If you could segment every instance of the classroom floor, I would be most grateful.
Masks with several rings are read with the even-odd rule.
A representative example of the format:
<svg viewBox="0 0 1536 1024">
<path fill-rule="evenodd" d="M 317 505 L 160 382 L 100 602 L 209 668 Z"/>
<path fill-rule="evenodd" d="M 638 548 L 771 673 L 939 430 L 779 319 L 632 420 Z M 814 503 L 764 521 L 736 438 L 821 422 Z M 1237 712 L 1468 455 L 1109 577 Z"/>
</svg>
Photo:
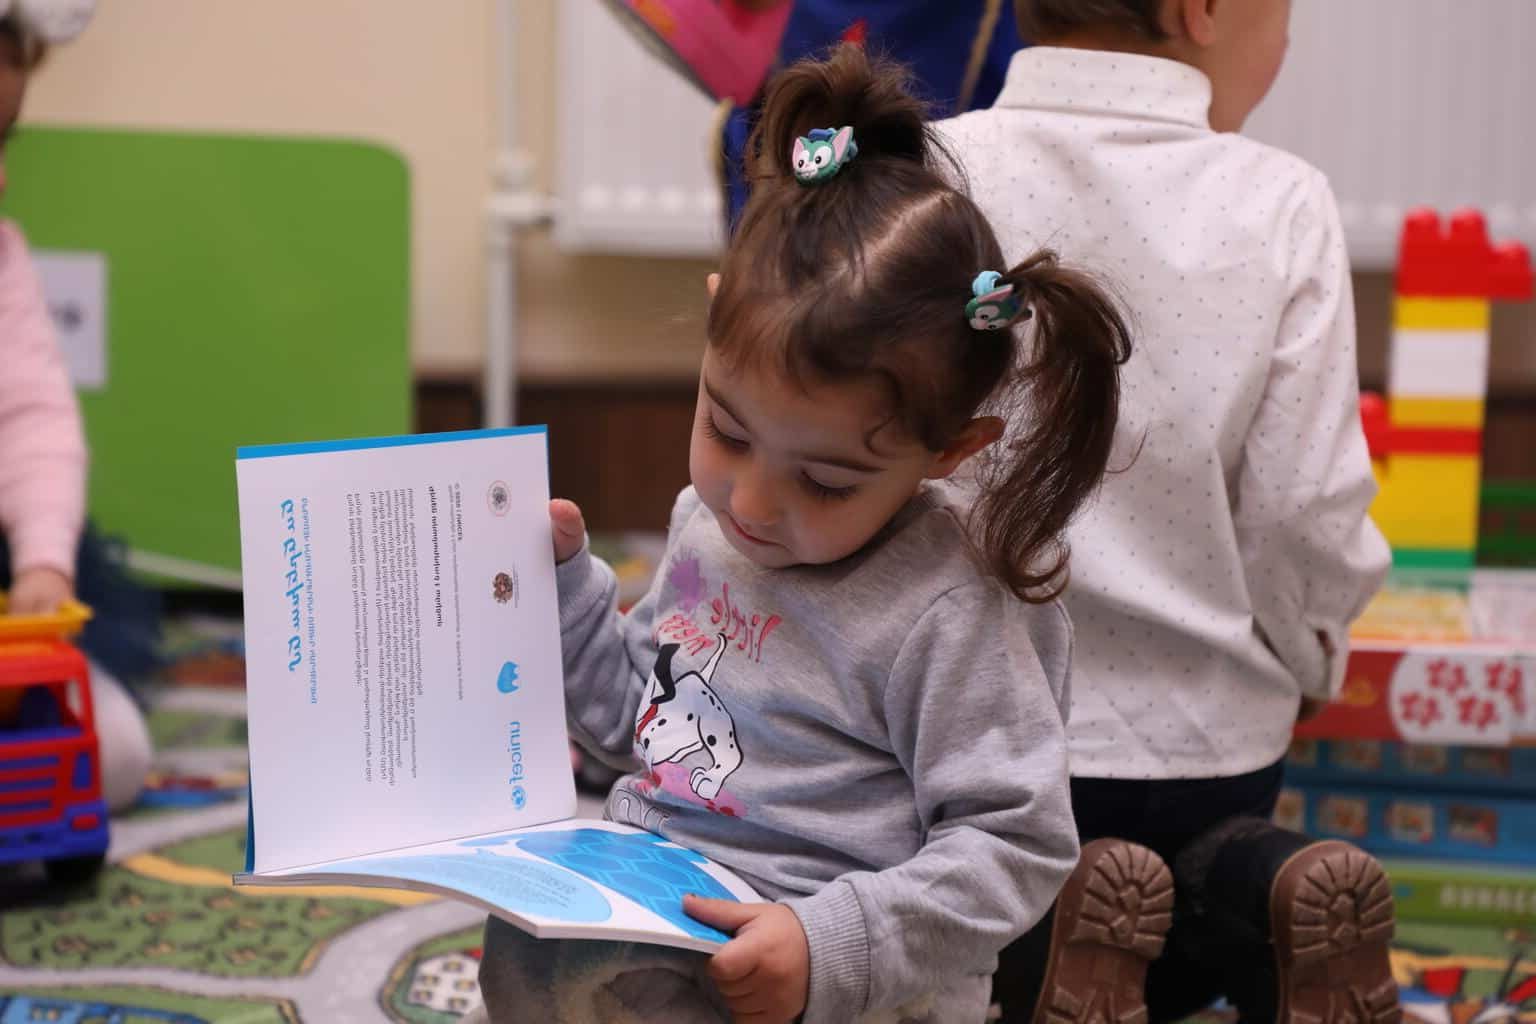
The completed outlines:
<svg viewBox="0 0 1536 1024">
<path fill-rule="evenodd" d="M 478 1002 L 475 976 L 482 915 L 466 905 L 412 894 L 359 889 L 298 892 L 233 889 L 229 875 L 244 864 L 246 741 L 238 626 L 230 621 L 194 618 L 175 621 L 168 631 L 169 663 L 150 718 L 158 754 L 149 787 L 133 812 L 114 819 L 110 864 L 92 884 L 70 893 L 47 890 L 36 873 L 12 869 L 0 874 L 0 1024 L 41 1019 L 88 1024 L 341 1024 L 379 1021 L 450 1024 Z M 1536 1021 L 1536 1002 L 1518 987 L 1536 974 L 1536 931 L 1439 927 L 1403 922 L 1394 959 L 1408 1010 L 1427 1024 L 1461 1024 L 1513 991 L 1497 1021 Z M 33 1000 L 63 1001 L 67 1007 L 58 1016 L 31 1016 Z"/>
</svg>

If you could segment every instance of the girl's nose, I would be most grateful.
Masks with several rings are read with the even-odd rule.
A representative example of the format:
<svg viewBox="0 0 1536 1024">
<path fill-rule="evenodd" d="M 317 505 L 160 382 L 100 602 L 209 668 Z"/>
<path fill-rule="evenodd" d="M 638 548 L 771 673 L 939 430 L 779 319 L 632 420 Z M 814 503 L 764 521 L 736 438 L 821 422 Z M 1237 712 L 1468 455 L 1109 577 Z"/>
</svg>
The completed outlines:
<svg viewBox="0 0 1536 1024">
<path fill-rule="evenodd" d="M 752 526 L 770 526 L 776 521 L 778 512 L 770 481 L 765 473 L 754 464 L 744 468 L 737 475 L 733 483 L 730 500 L 730 512 L 739 524 L 750 530 Z"/>
</svg>

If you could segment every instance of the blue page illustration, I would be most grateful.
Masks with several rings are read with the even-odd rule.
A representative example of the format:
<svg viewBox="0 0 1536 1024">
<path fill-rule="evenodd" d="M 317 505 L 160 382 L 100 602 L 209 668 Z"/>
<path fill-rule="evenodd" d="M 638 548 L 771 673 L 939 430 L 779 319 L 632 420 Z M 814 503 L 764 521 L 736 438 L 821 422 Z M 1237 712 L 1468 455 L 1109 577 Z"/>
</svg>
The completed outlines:
<svg viewBox="0 0 1536 1024">
<path fill-rule="evenodd" d="M 707 951 L 728 941 L 730 936 L 685 915 L 681 902 L 687 893 L 725 900 L 753 901 L 758 898 L 746 884 L 700 855 L 650 833 L 609 822 L 569 820 L 528 829 L 493 834 L 332 862 L 295 871 L 250 878 L 254 882 L 284 881 L 294 885 L 351 880 L 373 885 L 392 884 L 462 895 L 542 936 L 647 941 Z"/>
<path fill-rule="evenodd" d="M 694 937 L 721 942 L 729 940 L 727 935 L 684 914 L 681 901 L 686 894 L 732 900 L 737 897 L 701 867 L 707 862 L 703 857 L 649 833 L 619 833 L 590 827 L 555 831 L 544 831 L 525 836 L 505 835 L 465 841 L 464 846 L 490 846 L 514 843 L 517 847 L 596 882 L 632 900 Z"/>
<path fill-rule="evenodd" d="M 439 852 L 355 859 L 336 865 L 334 870 L 346 873 L 361 872 L 453 890 L 487 904 L 503 907 L 518 912 L 583 924 L 602 922 L 611 919 L 613 909 L 608 899 L 593 885 L 572 872 L 535 861 L 498 856 L 488 853 L 464 853 Z"/>
</svg>

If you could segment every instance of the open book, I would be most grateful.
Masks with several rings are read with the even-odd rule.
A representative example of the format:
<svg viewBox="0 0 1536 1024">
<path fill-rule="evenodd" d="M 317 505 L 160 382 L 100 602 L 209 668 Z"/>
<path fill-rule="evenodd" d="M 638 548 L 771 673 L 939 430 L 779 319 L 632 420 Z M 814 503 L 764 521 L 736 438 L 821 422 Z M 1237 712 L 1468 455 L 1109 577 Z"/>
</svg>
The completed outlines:
<svg viewBox="0 0 1536 1024">
<path fill-rule="evenodd" d="M 602 821 L 571 820 L 577 807 L 566 734 L 559 627 L 549 519 L 546 435 L 540 427 L 239 449 L 237 461 L 244 594 L 252 811 L 246 869 L 236 883 L 268 885 L 356 884 L 412 888 L 465 898 L 540 938 L 604 938 L 712 950 L 728 937 L 683 914 L 684 893 L 752 901 L 758 898 L 744 882 L 705 858 L 644 831 Z"/>
</svg>

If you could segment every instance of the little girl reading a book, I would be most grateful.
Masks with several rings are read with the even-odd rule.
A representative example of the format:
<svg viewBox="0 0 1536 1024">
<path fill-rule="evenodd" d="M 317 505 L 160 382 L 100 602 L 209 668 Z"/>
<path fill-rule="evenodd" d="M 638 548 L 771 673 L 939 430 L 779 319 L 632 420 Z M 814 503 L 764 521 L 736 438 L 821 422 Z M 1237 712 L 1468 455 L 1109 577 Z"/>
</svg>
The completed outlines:
<svg viewBox="0 0 1536 1024">
<path fill-rule="evenodd" d="M 1106 294 L 1043 251 L 1010 266 L 978 208 L 956 187 L 901 71 L 845 45 L 826 61 L 795 64 L 772 85 L 755 141 L 754 194 L 725 256 L 710 309 L 690 456 L 691 481 L 673 509 L 666 557 L 647 596 L 625 616 L 615 613 L 615 574 L 586 550 L 581 514 L 569 501 L 551 503 L 571 733 L 596 755 L 641 768 L 615 785 L 605 813 L 702 853 L 738 873 L 773 903 L 739 904 L 688 897 L 688 914 L 735 936 L 713 956 L 605 942 L 540 942 L 493 918 L 488 924 L 480 981 L 491 1021 L 849 1021 L 982 1022 L 997 951 L 1043 916 L 1078 855 L 1068 793 L 1063 732 L 1072 631 L 1054 597 L 1066 580 L 1061 530 L 1104 473 L 1118 408 L 1118 367 L 1130 350 L 1126 327 Z M 974 509 L 949 502 L 943 481 L 964 464 L 984 495 Z M 997 408 L 1002 392 L 1024 395 L 1026 409 Z"/>
</svg>

